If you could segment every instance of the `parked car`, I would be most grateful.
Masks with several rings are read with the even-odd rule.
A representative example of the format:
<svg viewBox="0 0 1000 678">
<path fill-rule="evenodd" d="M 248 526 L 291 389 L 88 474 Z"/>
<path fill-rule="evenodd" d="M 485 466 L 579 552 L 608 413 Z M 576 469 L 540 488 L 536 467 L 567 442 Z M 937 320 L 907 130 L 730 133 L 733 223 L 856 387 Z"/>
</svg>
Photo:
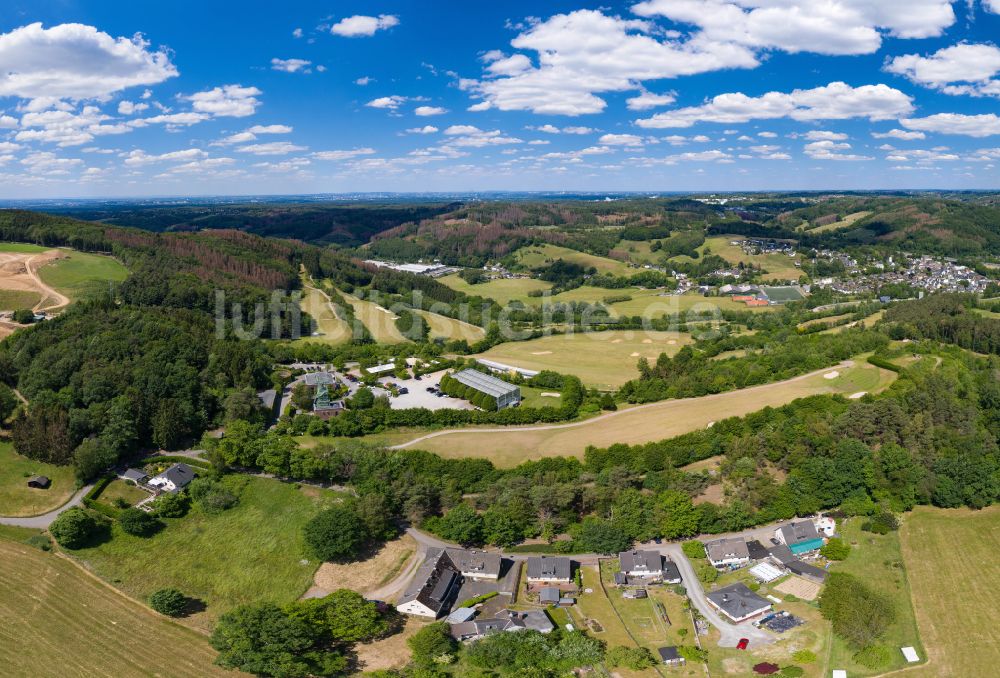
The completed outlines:
<svg viewBox="0 0 1000 678">
<path fill-rule="evenodd" d="M 404 387 L 400 387 L 398 390 L 398 394 L 400 395 L 407 394 L 409 393 L 408 388 Z"/>
<path fill-rule="evenodd" d="M 736 647 L 740 650 L 746 650 L 750 642 L 748 638 L 741 638 L 738 643 Z"/>
</svg>

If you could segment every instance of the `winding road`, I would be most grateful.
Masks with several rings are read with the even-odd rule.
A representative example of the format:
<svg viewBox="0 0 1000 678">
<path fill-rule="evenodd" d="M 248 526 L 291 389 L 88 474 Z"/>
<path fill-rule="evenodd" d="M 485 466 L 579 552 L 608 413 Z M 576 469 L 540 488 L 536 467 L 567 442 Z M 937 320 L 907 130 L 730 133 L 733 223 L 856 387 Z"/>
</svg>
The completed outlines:
<svg viewBox="0 0 1000 678">
<path fill-rule="evenodd" d="M 89 484 L 77 490 L 71 498 L 63 505 L 46 513 L 37 516 L 21 517 L 6 517 L 0 516 L 0 524 L 28 528 L 43 530 L 47 529 L 61 513 L 70 508 L 81 505 L 83 498 L 92 488 L 94 484 Z"/>
<path fill-rule="evenodd" d="M 32 265 L 34 261 L 39 255 L 33 255 L 25 260 L 25 268 L 28 275 L 43 294 L 40 300 L 33 309 L 36 312 L 56 310 L 69 305 L 70 299 L 43 282 Z M 49 298 L 54 298 L 56 303 L 46 305 L 45 303 Z"/>
</svg>

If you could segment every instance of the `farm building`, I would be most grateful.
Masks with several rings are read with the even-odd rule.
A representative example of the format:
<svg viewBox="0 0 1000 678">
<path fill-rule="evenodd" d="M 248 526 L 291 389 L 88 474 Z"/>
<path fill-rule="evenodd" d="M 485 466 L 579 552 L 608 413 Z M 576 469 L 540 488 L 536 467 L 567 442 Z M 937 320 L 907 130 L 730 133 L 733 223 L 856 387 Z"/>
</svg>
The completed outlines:
<svg viewBox="0 0 1000 678">
<path fill-rule="evenodd" d="M 403 613 L 435 619 L 445 612 L 458 594 L 464 580 L 499 580 L 502 567 L 502 561 L 500 555 L 454 548 L 433 548 L 428 550 L 426 559 L 417 571 L 409 587 L 401 598 L 397 608 Z"/>
<path fill-rule="evenodd" d="M 170 493 L 177 493 L 185 487 L 194 479 L 195 475 L 194 471 L 191 466 L 183 463 L 176 463 L 167 469 L 162 473 L 154 477 L 148 481 L 148 486 Z"/>
<path fill-rule="evenodd" d="M 794 555 L 798 555 L 816 550 L 823 546 L 823 539 L 817 531 L 815 524 L 811 521 L 805 521 L 791 522 L 775 530 L 775 538 L 782 544 L 787 545 Z"/>
<path fill-rule="evenodd" d="M 29 478 L 27 482 L 27 487 L 38 489 L 45 489 L 49 488 L 51 484 L 51 480 L 47 476 L 36 475 Z"/>
<path fill-rule="evenodd" d="M 825 582 L 827 575 L 827 571 L 810 564 L 797 560 L 786 564 L 786 568 L 792 573 L 821 584 Z"/>
<path fill-rule="evenodd" d="M 759 615 L 771 609 L 771 603 L 751 591 L 745 584 L 738 583 L 707 593 L 707 598 L 712 605 L 736 623 L 741 622 Z"/>
<path fill-rule="evenodd" d="M 572 580 L 572 562 L 569 558 L 540 556 L 527 558 L 527 582 L 532 583 L 556 583 L 569 584 Z"/>
<path fill-rule="evenodd" d="M 498 409 L 515 406 L 521 402 L 521 395 L 519 387 L 491 376 L 472 369 L 467 369 L 452 375 L 452 378 L 462 384 L 496 399 Z"/>
<path fill-rule="evenodd" d="M 767 583 L 775 580 L 782 576 L 782 572 L 772 564 L 764 562 L 766 563 L 760 563 L 752 567 L 749 571 L 756 579 L 762 583 Z"/>
<path fill-rule="evenodd" d="M 706 543 L 705 547 L 708 559 L 714 567 L 722 567 L 732 565 L 741 565 L 749 563 L 750 559 L 748 548 L 744 539 L 737 537 L 719 539 Z"/>
</svg>

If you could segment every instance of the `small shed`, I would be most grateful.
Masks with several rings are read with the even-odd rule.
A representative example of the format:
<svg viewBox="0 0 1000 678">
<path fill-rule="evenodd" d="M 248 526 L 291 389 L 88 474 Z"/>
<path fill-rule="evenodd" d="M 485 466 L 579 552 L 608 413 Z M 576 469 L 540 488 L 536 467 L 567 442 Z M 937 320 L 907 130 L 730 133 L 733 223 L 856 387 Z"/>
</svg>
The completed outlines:
<svg viewBox="0 0 1000 678">
<path fill-rule="evenodd" d="M 906 647 L 902 647 L 901 651 L 905 658 L 908 663 L 914 663 L 920 661 L 919 656 L 916 651 L 914 647 L 910 646 Z"/>
<path fill-rule="evenodd" d="M 543 604 L 559 604 L 561 596 L 561 590 L 555 587 L 545 587 L 540 590 L 540 602 Z"/>
<path fill-rule="evenodd" d="M 148 474 L 141 470 L 132 468 L 129 468 L 121 474 L 121 479 L 128 480 L 135 482 L 137 484 L 143 484 L 149 479 Z"/>
<path fill-rule="evenodd" d="M 672 666 L 682 665 L 685 663 L 685 659 L 681 657 L 676 646 L 667 646 L 658 649 L 658 653 L 663 663 L 667 665 L 674 665 Z"/>
<path fill-rule="evenodd" d="M 460 607 L 453 611 L 447 618 L 448 623 L 453 624 L 458 624 L 470 621 L 476 616 L 476 610 L 471 607 Z"/>
<path fill-rule="evenodd" d="M 559 607 L 570 607 L 576 604 L 575 598 L 567 596 L 560 598 L 559 603 Z"/>
<path fill-rule="evenodd" d="M 27 482 L 27 487 L 38 489 L 47 489 L 51 486 L 51 481 L 48 477 L 40 475 L 30 476 Z"/>
</svg>

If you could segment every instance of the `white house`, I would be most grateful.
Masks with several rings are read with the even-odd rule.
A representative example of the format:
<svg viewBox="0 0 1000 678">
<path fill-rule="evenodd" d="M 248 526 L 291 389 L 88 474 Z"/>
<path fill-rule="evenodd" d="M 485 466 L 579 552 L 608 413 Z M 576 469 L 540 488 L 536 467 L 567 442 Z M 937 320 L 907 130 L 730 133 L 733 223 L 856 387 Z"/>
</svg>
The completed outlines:
<svg viewBox="0 0 1000 678">
<path fill-rule="evenodd" d="M 162 473 L 148 480 L 147 485 L 162 491 L 173 493 L 177 493 L 185 487 L 194 479 L 195 475 L 194 470 L 189 465 L 182 463 L 177 463 L 167 469 Z"/>
</svg>

